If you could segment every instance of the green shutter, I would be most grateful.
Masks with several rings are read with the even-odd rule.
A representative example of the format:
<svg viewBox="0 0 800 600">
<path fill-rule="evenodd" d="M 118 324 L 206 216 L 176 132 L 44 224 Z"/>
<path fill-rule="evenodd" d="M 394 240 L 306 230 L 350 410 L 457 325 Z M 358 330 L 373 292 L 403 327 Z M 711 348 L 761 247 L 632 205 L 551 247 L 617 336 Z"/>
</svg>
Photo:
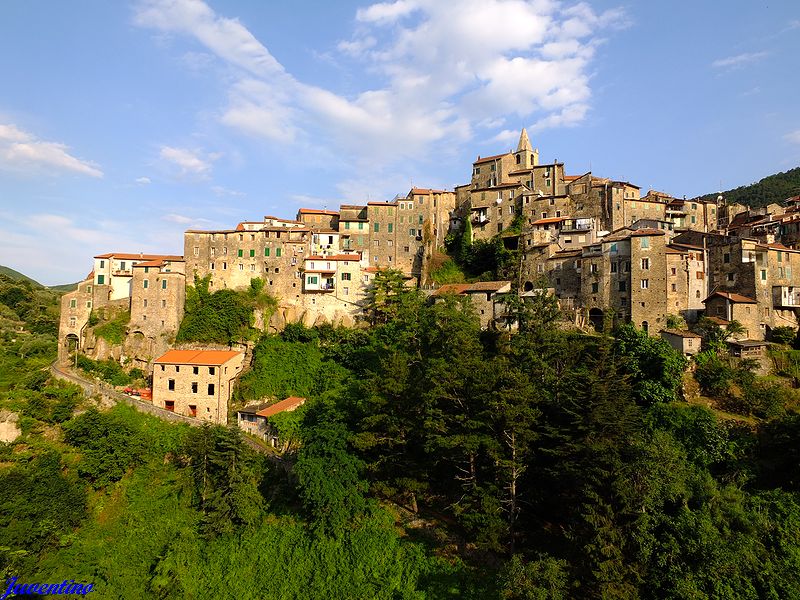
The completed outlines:
<svg viewBox="0 0 800 600">
<path fill-rule="evenodd" d="M 270 248 L 268 247 L 266 247 L 264 252 L 264 256 L 267 257 L 271 256 L 270 255 Z"/>
<path fill-rule="evenodd" d="M 390 223 L 388 225 L 388 233 L 392 233 L 393 231 L 393 225 L 394 224 Z"/>
<path fill-rule="evenodd" d="M 282 250 L 279 246 L 276 250 L 275 256 L 277 257 L 281 257 L 282 251 Z"/>
<path fill-rule="evenodd" d="M 250 251 L 250 257 L 254 257 L 255 255 L 255 251 L 256 250 L 252 249 Z"/>
</svg>

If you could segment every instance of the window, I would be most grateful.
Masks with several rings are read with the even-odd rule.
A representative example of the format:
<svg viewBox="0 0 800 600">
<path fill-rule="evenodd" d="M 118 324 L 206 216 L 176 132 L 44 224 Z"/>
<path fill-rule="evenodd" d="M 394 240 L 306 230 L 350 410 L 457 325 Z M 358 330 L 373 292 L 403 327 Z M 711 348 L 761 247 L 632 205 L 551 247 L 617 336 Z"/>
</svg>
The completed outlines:
<svg viewBox="0 0 800 600">
<path fill-rule="evenodd" d="M 649 287 L 649 280 L 647 279 L 642 279 L 641 282 L 641 289 L 648 289 Z"/>
<path fill-rule="evenodd" d="M 195 257 L 199 256 L 199 247 L 195 246 L 193 249 L 193 254 Z"/>
<path fill-rule="evenodd" d="M 215 391 L 215 384 L 211 383 L 212 384 L 208 384 L 207 391 L 208 395 L 214 395 Z"/>
<path fill-rule="evenodd" d="M 640 241 L 640 248 L 645 249 L 650 247 L 650 241 L 649 237 L 642 237 Z"/>
<path fill-rule="evenodd" d="M 105 262 L 106 261 L 102 260 L 100 262 L 100 268 L 104 268 L 105 266 Z"/>
<path fill-rule="evenodd" d="M 243 250 L 241 249 L 239 249 L 237 255 L 238 253 L 238 257 L 242 257 L 243 255 Z"/>
<path fill-rule="evenodd" d="M 148 289 L 149 285 L 149 281 L 146 279 L 144 280 L 143 281 L 143 287 L 144 289 Z"/>
<path fill-rule="evenodd" d="M 696 217 L 697 216 L 693 215 L 691 217 L 691 223 L 694 224 L 696 223 Z"/>
<path fill-rule="evenodd" d="M 161 306 L 162 308 L 166 308 L 166 301 L 167 300 L 163 299 L 161 301 Z"/>
<path fill-rule="evenodd" d="M 209 367 L 209 375 L 215 375 L 215 367 Z"/>
<path fill-rule="evenodd" d="M 671 283 L 671 290 L 672 292 L 676 292 L 677 290 L 677 286 L 674 282 L 672 285 Z"/>
<path fill-rule="evenodd" d="M 380 230 L 380 225 L 377 221 L 375 224 L 374 222 L 374 232 L 379 232 Z"/>
<path fill-rule="evenodd" d="M 358 228 L 359 230 L 363 230 L 364 226 L 364 224 L 363 222 L 359 222 L 358 224 Z"/>
<path fill-rule="evenodd" d="M 198 382 L 192 382 L 191 385 L 191 390 L 194 394 L 198 393 Z"/>
<path fill-rule="evenodd" d="M 214 263 L 210 263 L 210 270 L 215 270 L 215 265 Z"/>
<path fill-rule="evenodd" d="M 177 366 L 176 364 L 175 370 L 176 372 L 180 372 L 180 366 Z"/>
<path fill-rule="evenodd" d="M 76 308 L 77 304 L 77 300 L 75 299 L 71 299 L 70 302 L 70 308 Z"/>
<path fill-rule="evenodd" d="M 671 270 L 671 274 L 672 276 L 676 276 L 677 272 L 677 269 L 674 267 L 672 267 Z"/>
<path fill-rule="evenodd" d="M 250 266 L 250 271 L 253 272 L 255 271 L 255 264 L 251 263 Z"/>
<path fill-rule="evenodd" d="M 97 284 L 99 285 L 103 285 L 104 283 L 104 274 L 103 276 L 102 274 L 97 276 Z"/>
<path fill-rule="evenodd" d="M 404 246 L 404 252 L 408 253 L 409 251 L 410 253 L 410 247 L 408 246 Z"/>
<path fill-rule="evenodd" d="M 730 263 L 730 254 L 728 253 L 724 253 L 723 256 L 723 262 L 726 263 Z"/>
<path fill-rule="evenodd" d="M 193 368 L 193 374 L 199 374 L 199 367 L 195 366 Z"/>
<path fill-rule="evenodd" d="M 148 306 L 148 299 L 143 299 L 143 308 L 147 308 Z"/>
<path fill-rule="evenodd" d="M 349 287 L 345 287 L 347 286 L 343 287 L 343 295 L 345 296 L 349 295 Z"/>
<path fill-rule="evenodd" d="M 250 251 L 250 257 L 254 257 L 255 255 L 255 251 L 256 250 L 252 249 Z"/>
<path fill-rule="evenodd" d="M 731 282 L 735 281 L 735 273 L 728 273 L 727 276 L 727 281 Z"/>
<path fill-rule="evenodd" d="M 704 273 L 703 271 L 700 271 L 696 272 L 696 279 L 701 280 L 705 279 L 704 278 Z"/>
<path fill-rule="evenodd" d="M 89 309 L 92 307 L 92 303 L 91 301 L 87 301 L 86 304 L 86 308 L 90 308 Z"/>
<path fill-rule="evenodd" d="M 69 318 L 69 326 L 72 327 L 76 327 L 77 323 L 77 318 L 73 316 Z"/>
<path fill-rule="evenodd" d="M 627 285 L 625 281 L 620 281 L 619 284 L 618 289 L 620 292 L 624 292 L 627 291 Z"/>
<path fill-rule="evenodd" d="M 167 280 L 163 278 L 161 284 L 162 282 L 161 288 L 163 289 L 167 289 Z"/>
<path fill-rule="evenodd" d="M 197 409 L 196 405 L 188 405 L 190 416 L 195 417 L 197 416 Z"/>
<path fill-rule="evenodd" d="M 422 214 L 421 213 L 418 217 L 418 220 L 419 224 L 423 224 L 424 220 L 424 218 Z"/>
<path fill-rule="evenodd" d="M 642 258 L 641 261 L 641 269 L 644 270 L 649 270 L 650 263 L 649 262 L 649 258 Z"/>
<path fill-rule="evenodd" d="M 611 262 L 610 265 L 610 272 L 613 273 L 617 273 L 618 271 L 618 264 L 615 262 Z"/>
<path fill-rule="evenodd" d="M 170 391 L 174 391 L 175 389 L 175 380 L 173 379 L 169 379 L 168 382 L 168 390 Z"/>
<path fill-rule="evenodd" d="M 312 285 L 317 285 L 318 283 L 318 277 L 316 276 L 308 276 L 307 279 L 307 284 Z"/>
<path fill-rule="evenodd" d="M 280 247 L 276 248 L 275 256 L 277 257 L 281 257 L 282 255 L 282 249 L 283 248 Z"/>
<path fill-rule="evenodd" d="M 342 273 L 341 275 L 341 279 L 344 281 L 350 281 L 351 279 L 351 273 Z"/>
<path fill-rule="evenodd" d="M 270 255 L 270 248 L 268 247 L 266 247 L 264 251 L 264 255 L 265 257 L 269 257 Z"/>
<path fill-rule="evenodd" d="M 591 284 L 592 289 L 592 293 L 597 293 L 598 291 L 599 286 L 597 282 L 595 282 Z"/>
<path fill-rule="evenodd" d="M 760 272 L 760 277 L 761 281 L 766 281 L 767 279 L 767 271 L 764 269 L 763 268 Z"/>
</svg>

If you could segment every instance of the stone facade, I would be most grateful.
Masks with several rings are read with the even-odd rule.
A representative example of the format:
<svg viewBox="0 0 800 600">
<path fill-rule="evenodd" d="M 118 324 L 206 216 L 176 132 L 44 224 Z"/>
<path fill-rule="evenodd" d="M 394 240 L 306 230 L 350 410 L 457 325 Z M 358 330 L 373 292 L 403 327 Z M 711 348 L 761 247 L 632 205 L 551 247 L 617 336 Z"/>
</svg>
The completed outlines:
<svg viewBox="0 0 800 600">
<path fill-rule="evenodd" d="M 171 350 L 155 360 L 153 367 L 153 405 L 180 415 L 196 418 L 202 421 L 223 425 L 227 424 L 228 408 L 234 381 L 242 370 L 244 354 L 236 351 L 202 350 Z"/>
</svg>

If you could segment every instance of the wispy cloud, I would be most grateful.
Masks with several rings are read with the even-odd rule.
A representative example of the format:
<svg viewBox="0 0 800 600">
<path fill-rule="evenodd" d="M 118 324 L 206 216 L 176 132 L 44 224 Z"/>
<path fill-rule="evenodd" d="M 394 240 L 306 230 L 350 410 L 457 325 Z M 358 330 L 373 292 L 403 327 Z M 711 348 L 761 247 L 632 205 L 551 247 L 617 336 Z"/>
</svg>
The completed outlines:
<svg viewBox="0 0 800 600">
<path fill-rule="evenodd" d="M 711 65 L 713 68 L 726 69 L 736 68 L 759 61 L 768 56 L 769 52 L 756 52 L 754 53 L 744 53 L 719 59 L 713 61 Z"/>
<path fill-rule="evenodd" d="M 800 129 L 789 133 L 783 136 L 785 140 L 791 143 L 800 144 Z"/>
<path fill-rule="evenodd" d="M 337 43 L 338 54 L 356 71 L 374 74 L 369 85 L 349 97 L 301 80 L 287 70 L 240 21 L 220 15 L 200 0 L 173 0 L 167 3 L 146 0 L 139 4 L 134 22 L 163 34 L 189 36 L 230 67 L 231 73 L 219 82 L 227 87 L 228 103 L 221 112 L 222 122 L 249 135 L 274 142 L 330 147 L 356 169 L 368 162 L 374 170 L 407 159 L 423 160 L 427 154 L 479 136 L 483 139 L 497 134 L 507 116 L 538 129 L 575 125 L 585 119 L 591 103 L 590 73 L 601 30 L 605 35 L 629 25 L 625 12 L 616 9 L 598 13 L 586 3 L 568 6 L 554 0 L 453 0 L 445 4 L 437 0 L 398 0 L 371 4 L 355 12 L 354 35 Z"/>
<path fill-rule="evenodd" d="M 211 191 L 218 197 L 243 197 L 247 195 L 243 192 L 242 192 L 226 188 L 222 186 L 216 185 L 211 187 Z"/>
<path fill-rule="evenodd" d="M 41 140 L 11 124 L 0 124 L 0 167 L 22 172 L 39 174 L 43 172 L 53 173 L 53 169 L 78 173 L 92 177 L 99 178 L 104 174 L 96 163 L 77 158 L 68 152 L 69 147 L 63 143 Z"/>
<path fill-rule="evenodd" d="M 151 183 L 151 181 L 149 177 L 140 177 L 135 179 L 135 183 L 136 183 L 140 185 L 147 185 Z"/>
<path fill-rule="evenodd" d="M 211 171 L 213 161 L 219 158 L 219 154 L 204 155 L 200 150 L 193 150 L 168 146 L 162 146 L 159 154 L 161 159 L 177 167 L 181 176 L 190 175 L 197 176 L 203 178 L 207 177 Z"/>
</svg>

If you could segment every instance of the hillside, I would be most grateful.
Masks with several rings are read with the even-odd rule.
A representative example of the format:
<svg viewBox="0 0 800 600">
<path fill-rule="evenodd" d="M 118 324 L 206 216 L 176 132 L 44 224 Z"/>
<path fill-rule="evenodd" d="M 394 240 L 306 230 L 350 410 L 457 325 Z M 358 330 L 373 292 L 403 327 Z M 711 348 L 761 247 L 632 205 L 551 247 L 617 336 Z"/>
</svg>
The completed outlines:
<svg viewBox="0 0 800 600">
<path fill-rule="evenodd" d="M 772 203 L 779 203 L 793 196 L 800 194 L 800 166 L 788 171 L 775 174 L 766 177 L 755 183 L 721 192 L 729 203 L 739 203 L 754 207 L 760 207 Z M 700 200 L 715 200 L 719 193 L 711 193 L 699 197 Z"/>
<path fill-rule="evenodd" d="M 15 281 L 27 281 L 34 287 L 40 288 L 45 287 L 41 284 L 33 279 L 9 267 L 4 266 L 0 264 L 0 274 L 4 275 Z"/>
<path fill-rule="evenodd" d="M 45 286 L 33 279 L 7 266 L 0 265 L 0 274 L 4 275 L 13 280 L 18 282 L 27 281 L 33 288 L 45 288 L 57 292 L 70 292 L 77 288 L 77 282 L 52 286 Z"/>
</svg>

